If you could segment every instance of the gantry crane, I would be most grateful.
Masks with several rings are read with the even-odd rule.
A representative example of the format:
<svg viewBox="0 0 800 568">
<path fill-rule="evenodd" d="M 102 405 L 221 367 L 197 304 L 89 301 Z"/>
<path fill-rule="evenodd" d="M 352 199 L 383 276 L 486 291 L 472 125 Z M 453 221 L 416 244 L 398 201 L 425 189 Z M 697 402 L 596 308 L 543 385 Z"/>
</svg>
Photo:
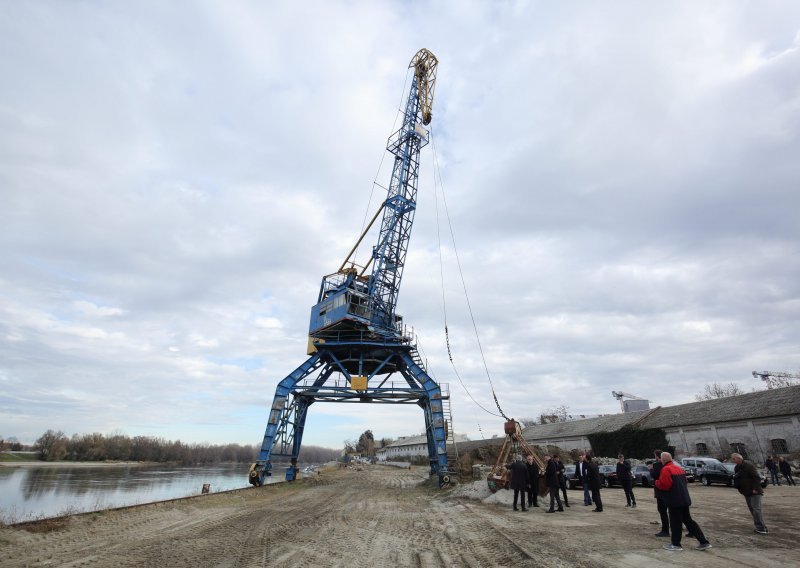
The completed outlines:
<svg viewBox="0 0 800 568">
<path fill-rule="evenodd" d="M 631 400 L 647 401 L 647 399 L 628 393 L 620 391 L 612 391 L 612 396 L 617 399 L 620 403 L 621 409 L 623 413 L 627 411 L 624 403 L 623 398 L 627 398 Z"/>
<path fill-rule="evenodd" d="M 767 383 L 767 389 L 772 389 L 778 386 L 785 386 L 790 383 L 790 379 L 800 379 L 800 373 L 775 372 L 771 371 L 753 371 L 752 374 L 755 378 L 759 378 Z"/>
<path fill-rule="evenodd" d="M 308 344 L 308 359 L 279 383 L 270 410 L 265 434 L 257 462 L 250 467 L 249 480 L 254 485 L 261 485 L 270 471 L 273 457 L 290 460 L 285 479 L 294 480 L 308 409 L 315 402 L 417 404 L 423 409 L 431 474 L 437 476 L 441 486 L 450 481 L 446 448 L 447 428 L 442 400 L 449 398 L 429 375 L 417 351 L 416 340 L 403 324 L 402 317 L 395 312 L 415 211 L 421 149 L 429 142 L 429 133 L 424 127 L 430 123 L 438 60 L 429 50 L 423 48 L 412 58 L 413 79 L 404 106 L 402 126 L 388 138 L 387 151 L 394 155 L 392 174 L 386 198 L 337 272 L 323 277 L 317 302 L 311 309 Z M 377 242 L 365 267 L 354 264 L 354 252 L 381 213 L 382 219 Z"/>
</svg>

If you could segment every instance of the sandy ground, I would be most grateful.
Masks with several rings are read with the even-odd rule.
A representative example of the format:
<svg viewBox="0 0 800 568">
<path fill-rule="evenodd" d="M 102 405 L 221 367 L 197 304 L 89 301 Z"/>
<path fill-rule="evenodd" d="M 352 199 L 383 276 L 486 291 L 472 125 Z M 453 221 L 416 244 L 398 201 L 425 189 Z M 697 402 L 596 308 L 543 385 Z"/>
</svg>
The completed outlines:
<svg viewBox="0 0 800 568">
<path fill-rule="evenodd" d="M 510 510 L 511 491 L 491 495 L 483 482 L 467 483 L 443 492 L 428 483 L 423 467 L 409 470 L 372 466 L 357 470 L 327 470 L 316 477 L 299 482 L 253 488 L 125 509 L 85 514 L 36 524 L 0 528 L 0 564 L 4 567 L 37 566 L 75 567 L 79 566 L 228 567 L 263 566 L 394 566 L 445 567 L 455 566 L 620 567 L 700 566 L 706 567 L 798 565 L 798 525 L 800 521 L 800 487 L 768 488 L 765 500 L 765 518 L 771 532 L 767 535 L 755 534 L 743 499 L 734 488 L 692 486 L 693 514 L 715 547 L 706 552 L 693 551 L 694 539 L 684 539 L 685 551 L 674 553 L 660 549 L 665 540 L 654 537 L 658 518 L 651 490 L 637 488 L 638 508 L 627 509 L 621 489 L 603 490 L 605 512 L 599 514 L 582 505 L 582 491 L 570 491 L 572 506 L 563 513 L 546 514 L 544 506 L 524 513 Z"/>
</svg>

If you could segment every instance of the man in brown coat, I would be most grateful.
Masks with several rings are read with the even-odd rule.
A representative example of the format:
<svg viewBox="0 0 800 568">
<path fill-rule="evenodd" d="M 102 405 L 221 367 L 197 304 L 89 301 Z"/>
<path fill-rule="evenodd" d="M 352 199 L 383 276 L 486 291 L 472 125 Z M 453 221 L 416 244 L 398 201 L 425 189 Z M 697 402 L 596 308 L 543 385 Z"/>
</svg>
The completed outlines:
<svg viewBox="0 0 800 568">
<path fill-rule="evenodd" d="M 730 458 L 736 465 L 734 469 L 734 483 L 738 490 L 745 498 L 748 507 L 754 520 L 755 532 L 761 534 L 767 534 L 768 530 L 763 521 L 762 508 L 762 502 L 763 490 L 761 486 L 761 479 L 754 465 L 750 461 L 745 461 L 741 455 L 737 453 L 733 453 Z"/>
</svg>

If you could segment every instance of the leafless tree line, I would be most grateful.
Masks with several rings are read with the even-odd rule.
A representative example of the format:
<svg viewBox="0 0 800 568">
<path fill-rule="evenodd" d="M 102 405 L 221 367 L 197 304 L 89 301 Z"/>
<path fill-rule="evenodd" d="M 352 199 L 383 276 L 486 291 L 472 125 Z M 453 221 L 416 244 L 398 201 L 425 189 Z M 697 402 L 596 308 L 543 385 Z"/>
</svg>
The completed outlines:
<svg viewBox="0 0 800 568">
<path fill-rule="evenodd" d="M 220 463 L 250 463 L 256 461 L 260 448 L 253 445 L 242 445 L 233 443 L 220 445 L 195 443 L 189 444 L 179 441 L 171 441 L 160 437 L 140 436 L 130 437 L 116 432 L 106 436 L 100 433 L 82 434 L 75 434 L 70 438 L 61 431 L 48 430 L 33 444 L 39 460 L 48 461 L 120 461 L 169 462 L 184 465 L 204 465 Z M 339 457 L 341 451 L 311 446 L 302 447 L 299 459 L 303 463 L 328 461 Z"/>
</svg>

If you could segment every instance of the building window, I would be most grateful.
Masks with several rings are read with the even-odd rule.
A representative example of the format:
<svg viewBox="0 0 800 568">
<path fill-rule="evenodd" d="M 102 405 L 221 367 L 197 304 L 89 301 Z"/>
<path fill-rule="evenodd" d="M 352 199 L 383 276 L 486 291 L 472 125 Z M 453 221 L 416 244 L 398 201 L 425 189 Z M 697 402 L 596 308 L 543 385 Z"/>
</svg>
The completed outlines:
<svg viewBox="0 0 800 568">
<path fill-rule="evenodd" d="M 741 455 L 743 459 L 748 459 L 748 453 L 747 455 L 746 445 L 742 443 L 731 443 L 730 445 L 732 452 L 737 453 Z"/>
<path fill-rule="evenodd" d="M 708 449 L 706 444 L 701 442 L 700 443 L 696 443 L 696 452 L 698 456 L 705 456 L 709 454 Z"/>
<path fill-rule="evenodd" d="M 788 447 L 785 439 L 774 439 L 770 441 L 773 454 L 788 454 Z"/>
</svg>

